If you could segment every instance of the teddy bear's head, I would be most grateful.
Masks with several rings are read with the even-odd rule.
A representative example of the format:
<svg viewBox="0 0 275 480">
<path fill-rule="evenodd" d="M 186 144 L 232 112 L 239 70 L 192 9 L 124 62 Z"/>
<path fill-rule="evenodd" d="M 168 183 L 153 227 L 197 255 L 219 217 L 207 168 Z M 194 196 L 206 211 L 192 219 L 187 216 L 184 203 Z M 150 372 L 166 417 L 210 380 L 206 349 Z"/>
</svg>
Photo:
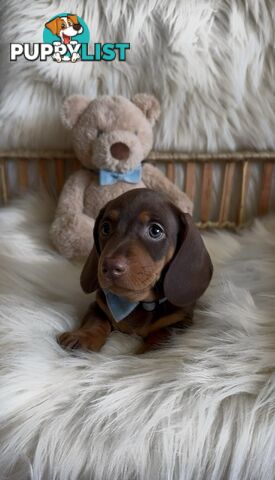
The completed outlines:
<svg viewBox="0 0 275 480">
<path fill-rule="evenodd" d="M 149 154 L 153 144 L 153 126 L 160 114 L 160 104 L 154 96 L 145 94 L 136 94 L 131 101 L 121 96 L 102 96 L 92 100 L 82 96 L 76 95 L 68 97 L 64 102 L 61 117 L 64 125 L 71 130 L 74 149 L 79 160 L 87 168 L 105 169 L 120 172 L 125 172 L 134 168 Z"/>
</svg>

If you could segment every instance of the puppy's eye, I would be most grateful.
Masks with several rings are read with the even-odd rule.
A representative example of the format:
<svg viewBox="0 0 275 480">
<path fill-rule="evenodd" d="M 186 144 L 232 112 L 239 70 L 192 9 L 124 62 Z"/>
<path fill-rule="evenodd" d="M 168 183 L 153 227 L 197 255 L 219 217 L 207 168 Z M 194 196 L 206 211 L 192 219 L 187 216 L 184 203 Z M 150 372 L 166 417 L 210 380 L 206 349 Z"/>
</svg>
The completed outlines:
<svg viewBox="0 0 275 480">
<path fill-rule="evenodd" d="M 158 240 L 164 237 L 165 235 L 164 229 L 163 228 L 160 224 L 156 223 L 151 223 L 148 228 L 148 232 L 149 236 L 153 239 L 157 239 Z"/>
<path fill-rule="evenodd" d="M 97 137 L 98 139 L 103 132 L 102 130 L 98 129 L 97 133 Z"/>
<path fill-rule="evenodd" d="M 65 28 L 66 26 L 63 22 L 61 26 L 63 28 Z"/>
<path fill-rule="evenodd" d="M 102 235 L 103 236 L 107 236 L 109 235 L 111 231 L 111 227 L 110 223 L 106 221 L 107 222 L 103 222 L 100 228 L 100 232 Z"/>
</svg>

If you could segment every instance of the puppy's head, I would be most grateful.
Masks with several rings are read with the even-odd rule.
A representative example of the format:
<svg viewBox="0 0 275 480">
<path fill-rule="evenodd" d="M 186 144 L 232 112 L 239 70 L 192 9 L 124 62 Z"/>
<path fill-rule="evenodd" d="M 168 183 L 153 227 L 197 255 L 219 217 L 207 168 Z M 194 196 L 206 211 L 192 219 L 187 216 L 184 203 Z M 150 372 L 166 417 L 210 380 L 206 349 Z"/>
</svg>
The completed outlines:
<svg viewBox="0 0 275 480">
<path fill-rule="evenodd" d="M 50 21 L 45 24 L 46 28 L 48 28 L 53 34 L 58 36 L 62 39 L 63 43 L 68 44 L 73 36 L 83 33 L 83 27 L 79 24 L 78 20 L 77 15 L 71 15 L 71 14 L 65 17 L 57 17 Z"/>
<path fill-rule="evenodd" d="M 89 294 L 100 287 L 132 301 L 141 301 L 147 299 L 154 287 L 158 289 L 160 293 L 165 295 L 172 304 L 182 306 L 193 303 L 206 290 L 212 275 L 212 264 L 199 232 L 189 215 L 183 213 L 169 201 L 165 195 L 146 189 L 134 189 L 120 196 L 106 205 L 100 212 L 95 223 L 94 234 L 94 247 L 84 266 L 81 276 L 81 284 L 84 291 Z"/>
</svg>

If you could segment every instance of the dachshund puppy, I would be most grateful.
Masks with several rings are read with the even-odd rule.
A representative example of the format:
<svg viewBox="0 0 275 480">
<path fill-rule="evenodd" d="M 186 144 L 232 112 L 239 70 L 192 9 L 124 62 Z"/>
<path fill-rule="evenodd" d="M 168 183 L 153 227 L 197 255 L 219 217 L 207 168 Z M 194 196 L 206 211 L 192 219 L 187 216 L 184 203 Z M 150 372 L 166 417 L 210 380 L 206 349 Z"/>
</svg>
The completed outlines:
<svg viewBox="0 0 275 480">
<path fill-rule="evenodd" d="M 104 344 L 111 331 L 115 329 L 128 334 L 136 334 L 144 338 L 144 351 L 154 347 L 166 337 L 170 327 L 175 325 L 179 327 L 190 323 L 195 302 L 205 291 L 211 279 L 213 269 L 211 261 L 200 234 L 190 215 L 182 213 L 165 195 L 148 189 L 141 188 L 129 191 L 108 203 L 100 212 L 96 220 L 94 230 L 94 246 L 84 266 L 81 276 L 81 286 L 85 293 L 96 292 L 96 300 L 91 305 L 79 328 L 71 332 L 65 332 L 59 338 L 59 343 L 64 347 L 89 349 L 98 352 Z"/>
</svg>

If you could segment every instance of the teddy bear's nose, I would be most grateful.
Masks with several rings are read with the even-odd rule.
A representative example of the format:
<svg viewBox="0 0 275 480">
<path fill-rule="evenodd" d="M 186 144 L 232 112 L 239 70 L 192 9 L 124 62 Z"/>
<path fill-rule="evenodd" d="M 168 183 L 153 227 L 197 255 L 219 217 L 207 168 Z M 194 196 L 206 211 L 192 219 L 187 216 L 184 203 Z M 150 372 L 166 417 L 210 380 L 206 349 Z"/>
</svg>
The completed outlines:
<svg viewBox="0 0 275 480">
<path fill-rule="evenodd" d="M 127 160 L 129 156 L 130 151 L 129 147 L 125 144 L 121 142 L 117 142 L 112 145 L 111 146 L 110 150 L 113 157 L 119 160 Z"/>
</svg>

